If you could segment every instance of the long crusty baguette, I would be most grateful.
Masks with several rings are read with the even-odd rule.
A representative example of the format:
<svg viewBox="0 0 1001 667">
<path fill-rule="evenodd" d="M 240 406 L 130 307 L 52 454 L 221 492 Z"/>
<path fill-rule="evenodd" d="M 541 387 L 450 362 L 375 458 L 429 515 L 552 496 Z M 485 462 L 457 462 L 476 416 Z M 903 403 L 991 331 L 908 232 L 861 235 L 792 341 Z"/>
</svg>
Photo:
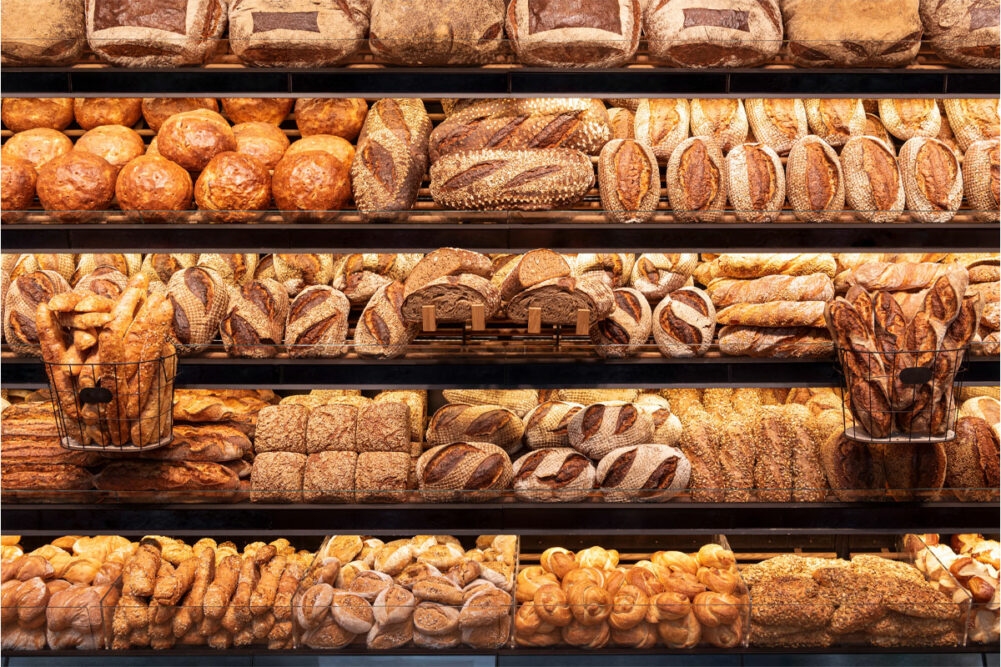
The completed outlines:
<svg viewBox="0 0 1001 667">
<path fill-rule="evenodd" d="M 821 327 L 824 323 L 825 301 L 774 301 L 765 303 L 740 303 L 729 306 L 717 312 L 717 323 L 724 325 L 739 325 L 769 327 Z"/>
<path fill-rule="evenodd" d="M 717 309 L 740 303 L 764 303 L 774 301 L 827 301 L 833 299 L 835 295 L 834 285 L 830 277 L 822 273 L 803 276 L 772 275 L 750 280 L 723 278 L 714 279 L 705 288 Z"/>
<path fill-rule="evenodd" d="M 902 262 L 898 263 L 882 262 L 870 262 L 861 265 L 850 271 L 842 272 L 835 277 L 835 290 L 839 293 L 843 293 L 850 287 L 857 284 L 867 290 L 906 291 L 929 288 L 938 277 L 950 272 L 965 273 L 965 269 L 957 264 L 944 264 L 925 262 Z"/>
<path fill-rule="evenodd" d="M 776 328 L 741 326 L 722 326 L 718 332 L 718 343 L 721 353 L 730 356 L 738 356 L 782 358 L 809 358 L 828 357 L 832 352 L 832 341 L 826 329 L 802 327 Z"/>
<path fill-rule="evenodd" d="M 703 285 L 708 285 L 711 280 L 722 277 L 749 279 L 775 274 L 790 275 L 807 275 L 815 273 L 823 273 L 833 278 L 836 270 L 836 262 L 833 255 L 825 253 L 814 254 L 776 253 L 774 254 L 723 254 L 697 268 L 694 274 L 696 280 Z"/>
</svg>

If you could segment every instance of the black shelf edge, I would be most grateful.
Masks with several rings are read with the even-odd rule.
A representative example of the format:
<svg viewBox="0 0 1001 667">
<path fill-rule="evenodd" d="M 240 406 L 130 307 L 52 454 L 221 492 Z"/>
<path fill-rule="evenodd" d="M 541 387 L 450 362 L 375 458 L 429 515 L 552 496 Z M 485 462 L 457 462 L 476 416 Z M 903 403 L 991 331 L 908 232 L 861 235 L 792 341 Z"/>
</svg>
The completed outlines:
<svg viewBox="0 0 1001 667">
<path fill-rule="evenodd" d="M 431 389 L 466 388 L 560 388 L 583 387 L 634 388 L 743 386 L 751 387 L 837 386 L 839 381 L 834 362 L 827 360 L 785 360 L 726 357 L 684 359 L 654 358 L 616 360 L 590 359 L 542 359 L 536 358 L 484 360 L 445 356 L 434 359 L 373 360 L 369 359 L 292 359 L 182 358 L 176 386 L 194 388 L 263 388 L 301 390 L 317 388 L 394 389 L 418 388 Z M 5 359 L 0 370 L 0 384 L 8 388 L 25 388 L 46 386 L 43 364 L 34 358 Z M 999 360 L 992 358 L 977 358 L 966 361 L 967 369 L 959 378 L 959 383 L 978 386 L 992 386 L 998 383 Z"/>
<path fill-rule="evenodd" d="M 715 503 L 674 502 L 654 504 L 634 503 L 533 503 L 499 502 L 454 504 L 411 503 L 331 505 L 209 504 L 19 504 L 5 502 L 0 513 L 5 531 L 23 535 L 98 534 L 202 536 L 216 534 L 247 537 L 270 534 L 297 536 L 360 532 L 366 534 L 377 528 L 380 534 L 457 534 L 510 533 L 522 535 L 653 534 L 659 535 L 728 533 L 735 534 L 860 534 L 886 531 L 928 533 L 989 532 L 997 530 L 998 503 L 913 502 L 887 503 Z"/>
<path fill-rule="evenodd" d="M 932 96 L 997 96 L 999 71 L 952 68 L 860 69 L 677 69 L 658 67 L 576 71 L 501 66 L 477 68 L 348 67 L 307 70 L 231 67 L 143 70 L 108 67 L 32 68 L 5 68 L 0 90 L 3 95 L 40 96 L 188 96 L 193 94 L 214 96 L 277 95 L 341 97 L 415 96 L 420 97 L 558 96 L 655 97 L 738 95 L 765 97 L 796 95 L 813 97 Z"/>
<path fill-rule="evenodd" d="M 310 252 L 428 251 L 445 246 L 457 246 L 487 252 L 524 251 L 544 247 L 582 252 L 599 251 L 645 252 L 674 251 L 732 252 L 739 251 L 824 251 L 828 252 L 891 251 L 908 252 L 927 250 L 966 252 L 996 249 L 1001 227 L 997 224 L 831 224 L 650 224 L 580 223 L 352 224 L 311 224 L 213 225 L 119 224 L 97 225 L 4 225 L 0 231 L 4 252 L 117 252 L 142 251 L 198 252 L 202 251 L 241 252 L 297 251 Z"/>
</svg>

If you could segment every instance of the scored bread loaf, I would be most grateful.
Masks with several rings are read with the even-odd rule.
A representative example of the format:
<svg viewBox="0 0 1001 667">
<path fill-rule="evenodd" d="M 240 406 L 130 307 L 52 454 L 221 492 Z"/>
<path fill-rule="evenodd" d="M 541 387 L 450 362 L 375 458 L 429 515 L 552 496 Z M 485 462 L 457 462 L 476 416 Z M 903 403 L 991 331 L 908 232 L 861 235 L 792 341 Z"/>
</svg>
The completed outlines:
<svg viewBox="0 0 1001 667">
<path fill-rule="evenodd" d="M 965 275 L 968 271 L 958 264 L 944 264 L 929 262 L 867 262 L 838 275 L 835 280 L 835 291 L 842 293 L 855 284 L 868 291 L 885 290 L 892 292 L 927 289 L 940 277 L 947 274 Z"/>
<path fill-rule="evenodd" d="M 5 36 L 0 45 L 0 61 L 3 65 L 16 67 L 33 66 L 60 66 L 71 65 L 82 55 L 85 44 L 85 16 L 83 0 L 3 0 L 0 18 L 2 25 L 0 29 Z"/>
<path fill-rule="evenodd" d="M 70 254 L 24 254 L 18 255 L 11 254 L 3 256 L 12 280 L 22 275 L 37 271 L 53 271 L 71 283 L 75 282 L 74 277 L 77 258 Z M 96 262 L 91 262 L 90 270 L 97 269 Z"/>
<path fill-rule="evenodd" d="M 768 328 L 744 326 L 724 326 L 718 330 L 718 341 L 720 352 L 728 356 L 737 356 L 781 358 L 822 358 L 830 355 L 832 351 L 832 343 L 826 329 L 801 327 L 789 328 Z"/>
<path fill-rule="evenodd" d="M 864 443 L 851 440 L 840 429 L 831 434 L 820 446 L 820 459 L 830 488 L 839 501 L 848 502 L 863 500 L 875 500 L 885 495 L 886 480 L 881 456 L 872 448 Z"/>
<path fill-rule="evenodd" d="M 905 194 L 899 166 L 893 152 L 886 144 L 872 137 L 863 136 L 850 139 L 842 149 L 841 164 L 845 180 L 846 201 L 860 219 L 869 222 L 885 223 L 895 221 L 903 212 L 905 204 Z"/>
<path fill-rule="evenodd" d="M 874 447 L 881 458 L 887 485 L 887 493 L 890 497 L 901 501 L 914 499 L 937 500 L 946 479 L 947 469 L 947 454 L 943 443 L 930 443 L 899 442 L 876 444 Z"/>
<path fill-rule="evenodd" d="M 181 355 L 199 352 L 209 345 L 215 337 L 222 319 L 227 312 L 229 303 L 229 292 L 219 275 L 212 269 L 200 265 L 178 271 L 171 276 L 167 285 L 168 297 L 173 307 L 173 318 L 168 337 Z"/>
<path fill-rule="evenodd" d="M 691 472 L 690 479 L 691 499 L 695 502 L 722 502 L 725 496 L 725 483 L 722 470 L 720 453 L 722 446 L 716 420 L 703 410 L 690 410 L 685 416 L 679 448 L 688 460 Z"/>
<path fill-rule="evenodd" d="M 829 222 L 836 221 L 844 209 L 845 195 L 845 184 L 840 160 L 833 148 L 822 139 L 814 135 L 808 135 L 794 143 L 789 153 L 786 166 L 786 193 L 791 207 L 798 218 L 806 222 Z"/>
<path fill-rule="evenodd" d="M 594 185 L 594 170 L 588 157 L 582 152 L 569 149 L 553 148 L 534 150 L 476 150 L 447 155 L 433 164 L 430 171 L 430 191 L 435 202 L 444 207 L 463 210 L 502 209 L 527 210 L 546 210 L 573 205 Z"/>
<path fill-rule="evenodd" d="M 405 290 L 403 284 L 396 280 L 377 289 L 366 305 L 356 325 L 353 343 L 355 352 L 361 356 L 380 358 L 396 358 L 406 353 L 408 346 L 417 333 L 418 324 L 405 321 L 402 311 Z"/>
<path fill-rule="evenodd" d="M 571 275 L 571 266 L 565 257 L 547 249 L 537 249 L 520 256 L 505 266 L 504 278 L 499 283 L 500 295 L 503 300 L 508 301 L 519 292 L 544 281 Z M 493 282 L 497 286 L 499 276 L 495 272 Z"/>
<path fill-rule="evenodd" d="M 351 56 L 361 47 L 368 28 L 368 4 L 362 0 L 348 0 L 336 3 L 319 3 L 312 0 L 231 0 L 229 11 L 229 40 L 233 52 L 243 62 L 253 66 L 301 68 L 334 66 Z"/>
<path fill-rule="evenodd" d="M 183 269 L 189 268 L 195 265 L 198 258 L 197 254 L 174 253 L 168 254 L 152 253 L 145 256 L 140 267 L 140 272 L 146 274 L 151 283 L 159 281 L 167 285 L 174 273 Z"/>
<path fill-rule="evenodd" d="M 824 253 L 815 254 L 774 253 L 770 254 L 722 254 L 710 261 L 699 265 L 694 274 L 696 281 L 707 286 L 712 279 L 723 277 L 750 279 L 774 274 L 791 275 L 807 275 L 815 273 L 823 273 L 833 278 L 835 276 L 836 262 L 833 255 Z"/>
<path fill-rule="evenodd" d="M 483 305 L 485 319 L 492 318 L 500 308 L 501 302 L 500 294 L 487 278 L 470 273 L 456 274 L 437 278 L 428 283 L 415 288 L 406 294 L 401 311 L 405 320 L 411 322 L 420 322 L 423 318 L 423 307 L 433 305 L 435 319 L 439 322 L 466 322 L 472 320 L 473 304 Z"/>
<path fill-rule="evenodd" d="M 347 350 L 346 339 L 350 306 L 346 297 L 337 290 L 322 284 L 311 286 L 299 293 L 290 305 L 284 340 L 286 349 L 292 358 L 320 357 L 326 358 L 342 356 Z"/>
<path fill-rule="evenodd" d="M 598 279 L 613 288 L 624 286 L 628 281 L 634 262 L 634 255 L 627 253 L 578 253 L 572 263 L 573 275 L 579 278 L 589 278 Z"/>
<path fill-rule="evenodd" d="M 499 490 L 510 488 L 513 476 L 510 458 L 504 450 L 490 443 L 472 442 L 460 442 L 433 447 L 422 454 L 417 461 L 415 472 L 421 494 L 424 499 L 431 502 L 484 501 L 500 499 Z"/>
<path fill-rule="evenodd" d="M 862 134 L 875 137 L 879 139 L 892 149 L 894 148 L 893 142 L 889 134 L 881 120 L 877 115 L 871 113 L 867 113 L 865 130 Z"/>
<path fill-rule="evenodd" d="M 880 120 L 889 133 L 895 137 L 905 141 L 915 137 L 935 137 L 939 134 L 942 121 L 941 114 L 935 99 L 893 99 L 882 99 L 878 100 Z"/>
<path fill-rule="evenodd" d="M 511 298 L 507 308 L 508 317 L 515 322 L 527 322 L 529 318 L 529 309 L 537 307 L 541 310 L 540 321 L 546 324 L 574 325 L 577 321 L 578 310 L 586 310 L 589 314 L 589 322 L 593 323 L 608 316 L 614 308 L 614 297 L 611 289 L 603 281 L 586 278 L 562 277 L 544 281 L 522 291 Z"/>
<path fill-rule="evenodd" d="M 676 147 L 689 136 L 690 111 L 687 99 L 644 99 L 640 101 L 635 113 L 634 128 L 635 139 L 651 148 L 660 164 L 667 164 Z"/>
<path fill-rule="evenodd" d="M 102 267 L 110 267 L 120 272 L 127 277 L 131 277 L 140 271 L 143 256 L 139 254 L 127 254 L 111 253 L 107 254 L 97 253 L 81 254 L 77 260 L 76 269 L 70 281 L 75 285 L 81 277 L 89 274 Z M 27 257 L 39 257 L 36 255 L 28 255 Z M 15 267 L 14 275 L 17 273 L 17 267 Z"/>
<path fill-rule="evenodd" d="M 612 222 L 637 223 L 651 220 L 656 211 L 660 196 L 660 173 L 655 155 L 649 147 L 632 139 L 613 139 L 601 149 L 598 165 L 598 181 L 602 207 L 607 218 Z"/>
<path fill-rule="evenodd" d="M 595 485 L 595 467 L 588 458 L 569 447 L 537 449 L 522 456 L 513 463 L 513 486 L 516 498 L 528 502 L 571 502 L 580 501 L 586 498 Z"/>
<path fill-rule="evenodd" d="M 758 498 L 766 502 L 788 502 L 792 499 L 793 477 L 793 467 L 792 463 L 793 451 L 798 445 L 791 430 L 783 407 L 775 406 L 764 406 L 760 409 L 756 424 L 754 482 Z"/>
<path fill-rule="evenodd" d="M 752 131 L 756 140 L 767 145 L 780 155 L 787 155 L 795 143 L 808 134 L 808 123 L 805 106 L 802 99 L 789 99 L 767 98 L 745 100 L 746 111 Z"/>
<path fill-rule="evenodd" d="M 41 356 L 38 331 L 36 327 L 36 310 L 39 304 L 46 303 L 55 295 L 70 291 L 70 286 L 58 272 L 47 270 L 40 270 L 23 274 L 13 279 L 3 301 L 3 328 L 4 338 L 12 350 L 19 355 Z M 52 359 L 57 363 L 73 363 L 74 359 L 58 360 Z"/>
<path fill-rule="evenodd" d="M 907 208 L 917 221 L 931 223 L 945 223 L 952 219 L 962 203 L 963 193 L 963 183 L 960 162 L 955 153 L 944 142 L 924 137 L 917 137 L 907 140 L 900 150 L 899 161 L 902 174 Z"/>
<path fill-rule="evenodd" d="M 366 304 L 378 288 L 395 280 L 404 281 L 423 256 L 416 253 L 394 253 L 386 254 L 366 253 L 346 255 L 335 262 L 332 286 L 343 292 L 353 306 Z"/>
<path fill-rule="evenodd" d="M 722 325 L 737 325 L 767 327 L 823 327 L 825 301 L 772 301 L 763 303 L 737 303 L 721 309 L 716 313 L 716 321 Z"/>
<path fill-rule="evenodd" d="M 726 278 L 718 278 L 710 281 L 705 290 L 716 307 L 721 308 L 741 303 L 764 303 L 774 301 L 827 301 L 833 299 L 835 295 L 834 285 L 830 277 L 821 273 L 802 276 L 770 275 L 750 280 L 741 280 Z"/>
<path fill-rule="evenodd" d="M 998 438 L 986 421 L 977 417 L 962 416 L 958 420 L 955 428 L 956 436 L 954 440 L 943 443 L 946 455 L 946 472 L 944 486 L 949 489 L 962 501 L 970 502 L 974 501 L 989 502 L 994 489 L 999 485 L 999 474 L 998 461 L 999 455 Z"/>
<path fill-rule="evenodd" d="M 985 222 L 998 221 L 1001 204 L 1001 178 L 998 173 L 1001 166 L 1001 142 L 996 139 L 973 142 L 963 156 L 962 173 L 966 198 L 969 205 L 974 211 L 976 220 Z"/>
<path fill-rule="evenodd" d="M 227 285 L 245 285 L 254 279 L 258 264 L 258 257 L 257 253 L 239 254 L 209 254 L 203 253 L 198 256 L 197 265 L 214 269 Z"/>
<path fill-rule="evenodd" d="M 504 35 L 504 21 L 505 5 L 503 0 L 476 0 L 471 3 L 460 0 L 431 0 L 417 4 L 399 3 L 394 0 L 372 0 L 369 33 L 369 47 L 379 60 L 400 65 L 413 66 L 434 66 L 488 64 L 498 59 L 505 50 Z"/>
<path fill-rule="evenodd" d="M 652 4 L 645 14 L 644 32 L 649 40 L 650 56 L 676 67 L 753 67 L 772 59 L 781 49 L 783 32 L 782 19 L 777 0 L 676 0 Z"/>
<path fill-rule="evenodd" d="M 630 275 L 629 285 L 640 292 L 652 303 L 658 303 L 669 293 L 684 286 L 688 281 L 698 262 L 698 254 L 643 253 L 637 257 Z"/>
<path fill-rule="evenodd" d="M 505 27 L 507 35 L 520 62 L 524 64 L 543 67 L 606 68 L 618 66 L 630 60 L 637 50 L 641 28 L 642 16 L 636 0 L 609 0 L 599 3 L 545 3 L 540 5 L 533 0 L 513 0 L 508 4 Z"/>
<path fill-rule="evenodd" d="M 557 400 L 549 400 L 541 403 L 525 415 L 524 444 L 531 449 L 538 449 L 554 447 L 568 447 L 570 443 L 568 431 L 569 423 L 577 413 L 585 407 L 581 404 Z"/>
<path fill-rule="evenodd" d="M 596 480 L 605 500 L 609 502 L 665 502 L 682 492 L 688 485 L 692 471 L 690 463 L 685 454 L 679 449 L 665 445 L 651 444 L 639 444 L 615 448 L 602 458 L 597 467 Z"/>
<path fill-rule="evenodd" d="M 285 289 L 273 279 L 254 280 L 240 287 L 230 286 L 228 310 L 220 325 L 220 334 L 227 351 L 231 356 L 242 357 L 263 358 L 276 356 L 283 339 L 284 329 L 289 307 L 289 299 Z"/>
<path fill-rule="evenodd" d="M 692 135 L 713 138 L 724 154 L 728 154 L 731 149 L 747 140 L 749 129 L 748 119 L 741 99 L 709 98 L 707 99 L 691 99 L 690 104 L 690 122 Z"/>
<path fill-rule="evenodd" d="M 290 296 L 294 296 L 309 285 L 325 285 L 331 283 L 334 275 L 334 259 L 332 254 L 318 254 L 308 253 L 286 254 L 276 253 L 271 256 L 276 280 L 285 286 Z"/>
<path fill-rule="evenodd" d="M 591 342 L 599 356 L 606 358 L 622 358 L 636 355 L 647 342 L 651 331 L 651 310 L 648 301 L 637 290 L 630 288 L 613 289 L 614 307 L 609 316 L 592 324 L 589 333 Z"/>
<path fill-rule="evenodd" d="M 482 405 L 499 406 L 512 411 L 519 417 L 523 417 L 538 404 L 538 391 L 533 389 L 515 390 L 469 389 L 452 389 L 443 391 L 443 396 L 448 402 L 466 405 Z"/>
<path fill-rule="evenodd" d="M 736 217 L 742 222 L 774 222 L 782 211 L 786 193 L 785 175 L 781 161 L 777 153 L 763 143 L 746 143 L 737 146 L 729 152 L 726 158 L 728 185 L 728 195 Z"/>
<path fill-rule="evenodd" d="M 456 442 L 470 441 L 491 443 L 500 447 L 509 453 L 516 451 L 520 446 L 524 430 L 524 423 L 514 412 L 496 405 L 474 405 L 448 404 L 436 411 L 429 421 L 425 439 L 425 448 Z"/>
<path fill-rule="evenodd" d="M 999 41 L 999 27 L 997 17 L 998 4 L 993 0 L 920 0 L 920 16 L 924 29 L 924 36 L 938 56 L 949 62 L 966 67 L 981 68 L 997 68 L 999 61 L 998 45 Z"/>
<path fill-rule="evenodd" d="M 677 444 L 681 436 L 682 426 L 679 418 L 672 413 L 668 399 L 656 394 L 642 394 L 636 399 L 636 404 L 649 413 L 653 421 L 653 434 L 651 439 L 652 443 L 672 446 Z"/>
<path fill-rule="evenodd" d="M 668 198 L 676 219 L 682 222 L 717 222 L 722 216 L 727 202 L 727 164 L 714 140 L 704 137 L 692 137 L 680 143 L 670 156 L 666 174 Z"/>
<path fill-rule="evenodd" d="M 997 99 L 974 99 L 967 99 L 943 100 L 949 124 L 955 135 L 956 140 L 962 150 L 966 151 L 974 142 L 989 139 L 999 139 L 999 103 Z"/>
<path fill-rule="evenodd" d="M 818 136 L 831 146 L 840 147 L 851 137 L 866 134 L 866 125 L 865 110 L 861 99 L 808 99 L 805 103 L 806 114 L 810 131 L 814 135 Z"/>
<path fill-rule="evenodd" d="M 662 354 L 668 357 L 687 357 L 704 356 L 712 342 L 716 321 L 716 310 L 706 293 L 696 287 L 685 287 L 670 293 L 656 306 L 652 318 L 652 328 L 655 341 Z"/>
<path fill-rule="evenodd" d="M 166 68 L 205 63 L 220 46 L 227 21 L 227 3 L 223 0 L 176 0 L 165 7 L 150 7 L 142 3 L 134 3 L 127 0 L 86 0 L 86 27 L 89 46 L 101 58 L 117 66 L 133 68 Z"/>
<path fill-rule="evenodd" d="M 635 139 L 635 134 L 634 124 L 635 116 L 634 111 L 626 108 L 618 107 L 611 107 L 607 111 L 611 133 L 610 139 Z"/>
<path fill-rule="evenodd" d="M 119 271 L 107 266 L 103 266 L 87 274 L 78 280 L 74 286 L 74 292 L 88 292 L 101 295 L 111 299 L 117 299 L 127 287 L 128 278 Z"/>
<path fill-rule="evenodd" d="M 568 426 L 568 436 L 572 447 L 594 460 L 600 459 L 617 447 L 636 445 L 649 442 L 653 432 L 653 421 L 650 415 L 636 404 L 617 401 L 607 401 L 590 405 L 577 413 L 571 420 Z"/>
</svg>

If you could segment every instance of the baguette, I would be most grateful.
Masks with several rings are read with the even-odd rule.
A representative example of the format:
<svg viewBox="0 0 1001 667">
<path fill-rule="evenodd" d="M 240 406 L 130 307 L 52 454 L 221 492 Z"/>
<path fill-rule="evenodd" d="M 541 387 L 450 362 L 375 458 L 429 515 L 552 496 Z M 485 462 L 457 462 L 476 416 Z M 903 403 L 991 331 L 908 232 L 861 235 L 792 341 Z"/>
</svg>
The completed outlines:
<svg viewBox="0 0 1001 667">
<path fill-rule="evenodd" d="M 773 254 L 722 254 L 711 261 L 701 264 L 694 273 L 696 281 L 707 286 L 713 279 L 723 277 L 747 279 L 756 278 L 776 274 L 799 276 L 823 273 L 833 278 L 835 276 L 836 262 L 832 254 L 791 254 L 775 253 Z"/>
<path fill-rule="evenodd" d="M 716 317 L 717 323 L 724 325 L 737 325 L 767 327 L 821 327 L 824 323 L 825 301 L 774 301 L 765 303 L 738 303 L 719 310 Z"/>
<path fill-rule="evenodd" d="M 818 273 L 802 276 L 772 275 L 750 280 L 741 280 L 726 278 L 718 278 L 710 281 L 705 290 L 717 308 L 723 308 L 740 303 L 749 304 L 764 303 L 774 301 L 829 301 L 835 297 L 834 284 L 826 274 Z"/>
<path fill-rule="evenodd" d="M 957 264 L 945 264 L 926 262 L 867 262 L 849 271 L 842 272 L 835 277 L 835 292 L 843 293 L 853 285 L 857 285 L 869 291 L 909 291 L 929 288 L 940 277 L 947 274 L 967 274 L 967 270 Z"/>
<path fill-rule="evenodd" d="M 832 351 L 832 343 L 829 335 L 825 329 L 800 327 L 788 328 L 769 328 L 742 326 L 724 326 L 718 330 L 718 343 L 721 354 L 732 356 L 784 358 L 820 358 L 829 356 Z"/>
</svg>

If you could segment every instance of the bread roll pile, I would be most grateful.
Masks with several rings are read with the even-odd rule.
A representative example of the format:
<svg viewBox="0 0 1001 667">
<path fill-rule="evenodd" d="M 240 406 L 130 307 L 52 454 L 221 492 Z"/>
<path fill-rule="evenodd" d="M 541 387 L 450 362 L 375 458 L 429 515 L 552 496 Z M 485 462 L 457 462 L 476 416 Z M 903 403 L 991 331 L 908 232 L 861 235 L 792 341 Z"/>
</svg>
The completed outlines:
<svg viewBox="0 0 1001 667">
<path fill-rule="evenodd" d="M 552 547 L 543 552 L 537 565 L 524 566 L 518 574 L 515 598 L 519 604 L 515 617 L 514 641 L 518 647 L 570 646 L 587 649 L 598 649 L 608 646 L 644 649 L 662 645 L 670 649 L 690 649 L 700 645 L 733 648 L 740 646 L 747 637 L 749 600 L 732 551 L 712 542 L 692 554 L 676 551 L 656 551 L 650 558 L 626 565 L 620 563 L 619 552 L 595 546 L 576 552 L 560 547 Z"/>
</svg>

